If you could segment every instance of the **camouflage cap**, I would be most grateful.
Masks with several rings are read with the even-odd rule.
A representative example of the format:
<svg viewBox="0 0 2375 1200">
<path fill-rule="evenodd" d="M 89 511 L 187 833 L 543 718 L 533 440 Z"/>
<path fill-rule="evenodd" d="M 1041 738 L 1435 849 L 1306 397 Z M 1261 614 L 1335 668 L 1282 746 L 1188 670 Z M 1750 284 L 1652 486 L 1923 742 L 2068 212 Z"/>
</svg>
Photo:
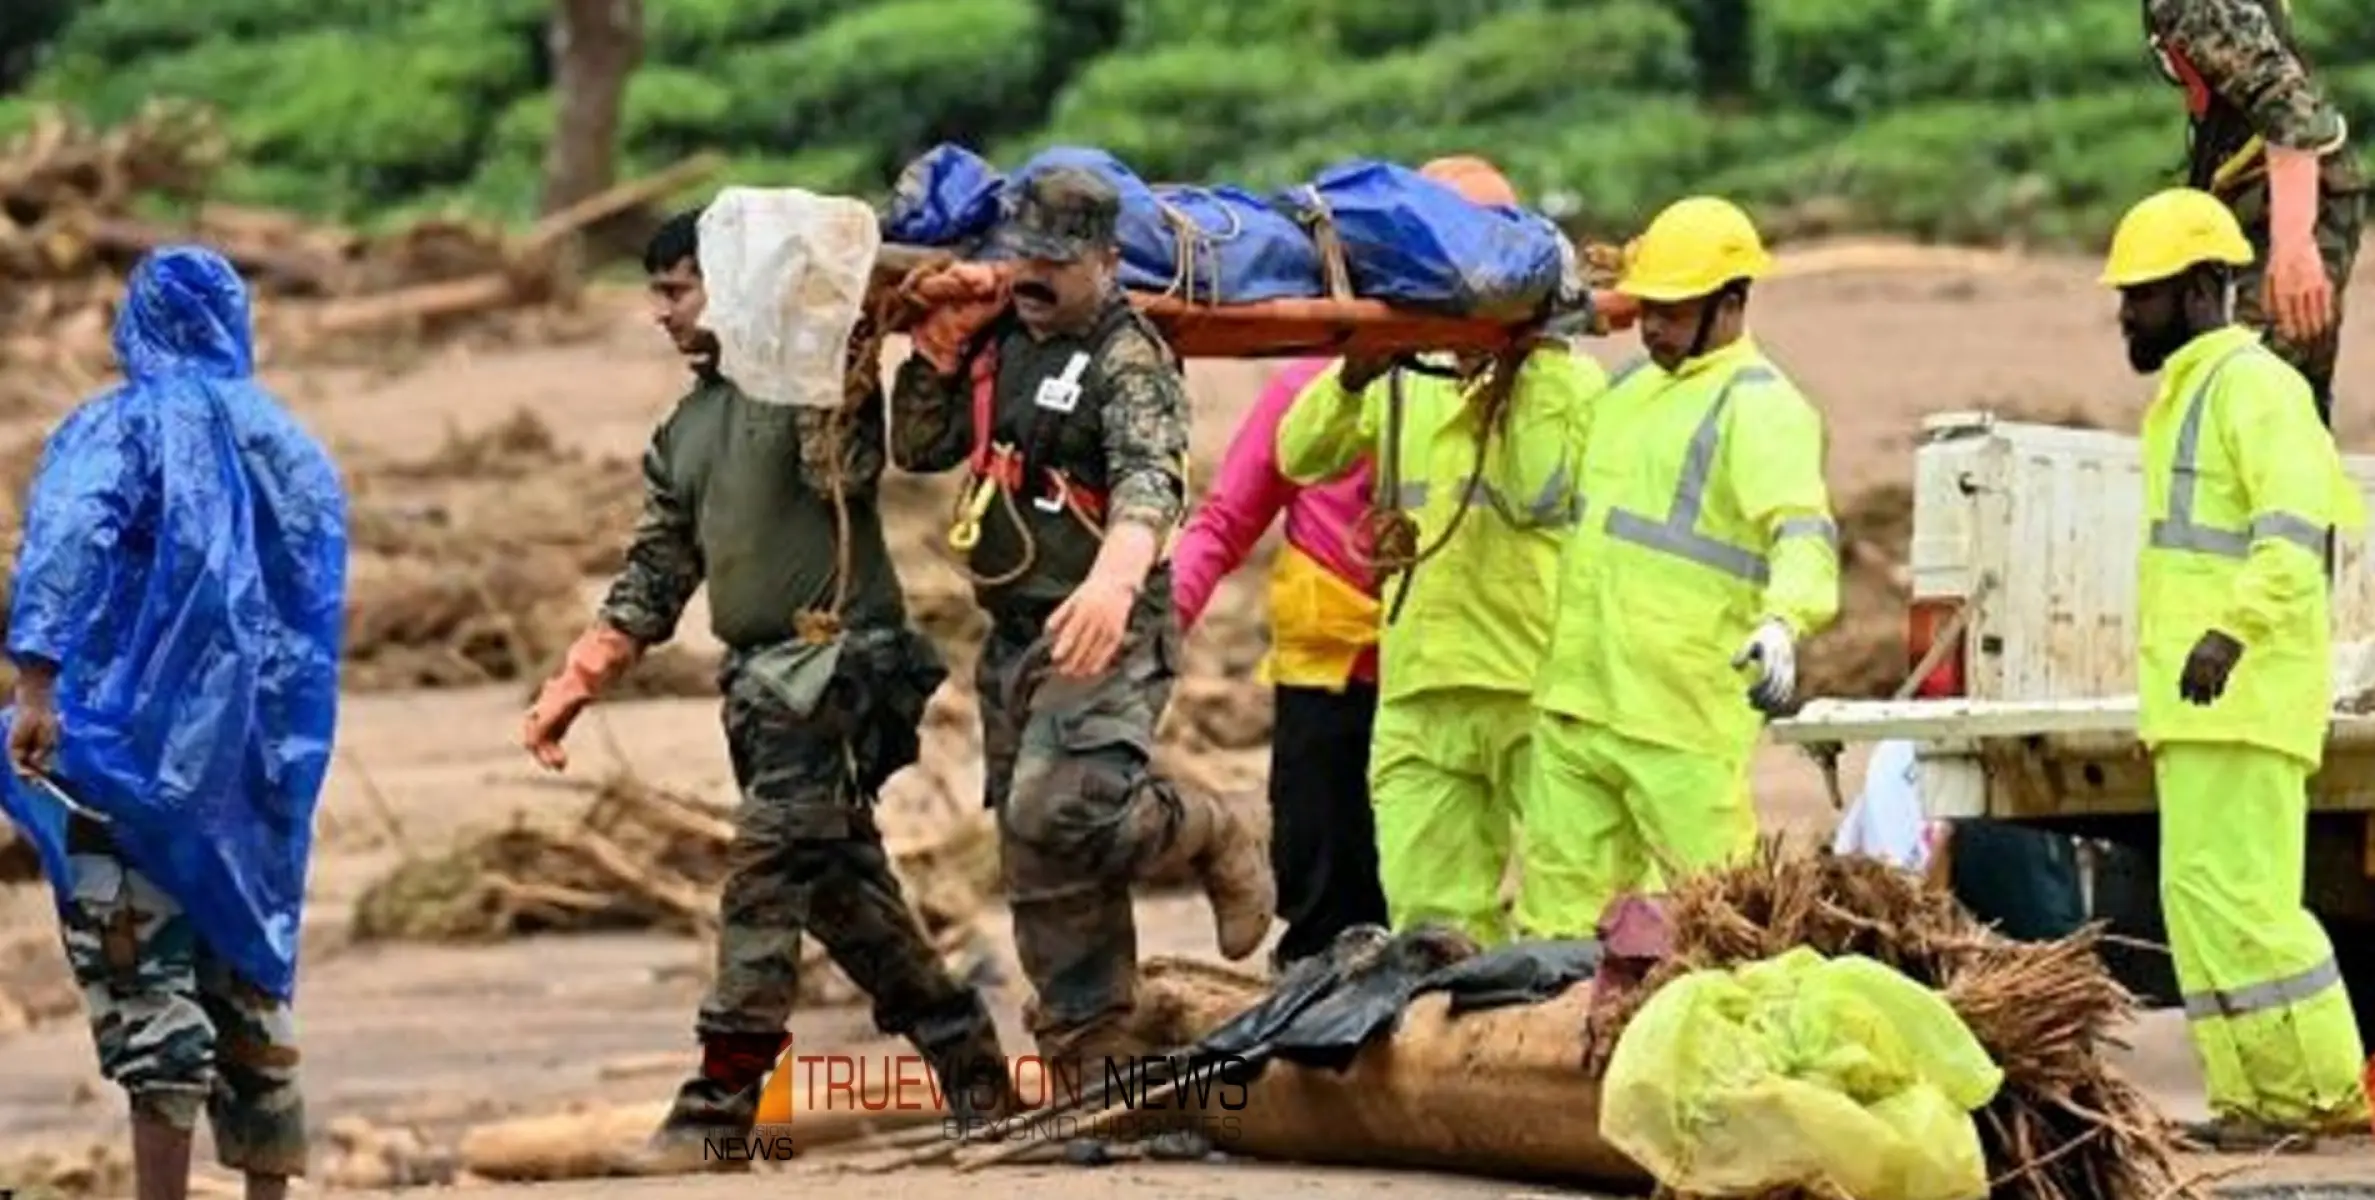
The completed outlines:
<svg viewBox="0 0 2375 1200">
<path fill-rule="evenodd" d="M 1094 171 L 1063 165 L 1032 175 L 1023 185 L 1013 211 L 1004 220 L 996 236 L 998 248 L 1017 257 L 1063 262 L 1072 262 L 1116 242 L 1120 200 L 1117 188 Z"/>
</svg>

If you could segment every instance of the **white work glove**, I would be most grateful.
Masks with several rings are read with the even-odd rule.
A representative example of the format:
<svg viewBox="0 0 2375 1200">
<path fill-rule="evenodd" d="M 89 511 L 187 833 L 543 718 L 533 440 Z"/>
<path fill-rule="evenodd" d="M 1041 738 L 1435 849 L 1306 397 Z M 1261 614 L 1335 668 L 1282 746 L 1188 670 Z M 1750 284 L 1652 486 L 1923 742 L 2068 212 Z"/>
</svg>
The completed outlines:
<svg viewBox="0 0 2375 1200">
<path fill-rule="evenodd" d="M 1733 668 L 1753 668 L 1757 676 L 1749 688 L 1748 697 L 1753 706 L 1768 716 L 1779 715 L 1785 711 L 1794 694 L 1796 679 L 1796 662 L 1794 638 L 1787 624 L 1778 617 L 1766 617 L 1732 660 Z"/>
</svg>

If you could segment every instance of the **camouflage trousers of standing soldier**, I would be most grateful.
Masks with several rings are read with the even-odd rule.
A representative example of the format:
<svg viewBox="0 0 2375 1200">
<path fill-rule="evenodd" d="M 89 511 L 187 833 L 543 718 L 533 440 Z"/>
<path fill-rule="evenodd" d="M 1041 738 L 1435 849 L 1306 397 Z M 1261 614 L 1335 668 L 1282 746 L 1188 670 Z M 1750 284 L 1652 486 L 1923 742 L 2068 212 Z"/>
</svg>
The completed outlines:
<svg viewBox="0 0 2375 1200">
<path fill-rule="evenodd" d="M 1006 888 L 1020 963 L 1037 993 L 1026 1017 L 1042 1057 L 1068 1071 L 1089 1058 L 1125 1057 L 1168 1049 L 1136 1044 L 1124 1030 L 1135 999 L 1137 950 L 1131 884 L 1193 849 L 1190 800 L 1151 770 L 1156 730 L 1175 680 L 1178 636 L 1167 581 L 1150 580 L 1122 648 L 1107 673 L 1084 681 L 1057 677 L 1048 669 L 1039 617 L 994 619 L 978 667 L 987 802 L 997 813 Z M 1092 1082 L 1103 1068 L 1092 1063 L 1085 1067 Z"/>
<path fill-rule="evenodd" d="M 202 1109 L 209 1116 L 220 1164 L 234 1171 L 267 1176 L 302 1176 L 306 1166 L 306 1129 L 293 1013 L 289 1004 L 245 982 L 198 938 L 181 905 L 123 859 L 100 826 L 77 816 L 69 826 L 70 901 L 61 921 L 68 960 L 85 999 L 103 1074 L 126 1091 L 134 1114 L 186 1131 L 193 1130 Z"/>
<path fill-rule="evenodd" d="M 2264 291 L 2269 252 L 2269 228 L 2264 187 L 2236 201 L 2236 212 L 2254 249 L 2254 262 L 2237 275 L 2236 318 L 2239 323 L 2266 331 L 2267 345 L 2308 379 L 2322 422 L 2332 427 L 2333 386 L 2341 340 L 2344 295 L 2355 261 L 2365 218 L 2366 192 L 2322 195 L 2313 235 L 2333 296 L 2333 322 L 2323 337 L 2299 342 L 2276 333 Z"/>
<path fill-rule="evenodd" d="M 870 997 L 877 1029 L 909 1038 L 955 1098 L 973 1095 L 987 1073 L 1005 1071 L 993 1023 L 977 990 L 951 976 L 907 902 L 874 819 L 873 799 L 884 781 L 917 758 L 919 724 L 925 704 L 946 673 L 927 641 L 907 630 L 848 634 L 834 661 L 808 665 L 831 676 L 820 690 L 796 683 L 803 667 L 783 668 L 803 647 L 730 654 L 722 670 L 723 720 L 731 764 L 740 790 L 729 869 L 721 899 L 715 977 L 696 1019 L 704 1056 L 700 1071 L 682 1086 L 665 1124 L 671 1134 L 739 1135 L 753 1128 L 761 1086 L 785 1045 L 785 1026 L 798 998 L 801 938 L 813 935 L 852 982 Z"/>
</svg>

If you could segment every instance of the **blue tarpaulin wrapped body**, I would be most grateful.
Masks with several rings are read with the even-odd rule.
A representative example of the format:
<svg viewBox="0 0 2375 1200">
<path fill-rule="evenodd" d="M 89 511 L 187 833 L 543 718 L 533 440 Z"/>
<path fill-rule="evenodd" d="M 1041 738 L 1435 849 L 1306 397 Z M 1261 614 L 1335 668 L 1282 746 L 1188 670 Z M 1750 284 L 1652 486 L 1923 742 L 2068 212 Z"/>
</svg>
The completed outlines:
<svg viewBox="0 0 2375 1200">
<path fill-rule="evenodd" d="M 1122 198 L 1118 232 L 1122 252 L 1121 285 L 1136 291 L 1173 292 L 1200 303 L 1243 304 L 1286 298 L 1312 298 L 1325 294 L 1321 260 L 1315 245 L 1290 217 L 1236 188 L 1150 187 L 1109 153 L 1086 148 L 1058 147 L 1032 157 L 1008 179 L 1002 211 L 1011 211 L 1020 184 L 1047 169 L 1064 166 L 1084 168 L 1113 181 Z"/>
<path fill-rule="evenodd" d="M 997 222 L 1003 177 L 991 164 L 964 147 L 943 143 L 912 161 L 902 170 L 880 224 L 884 242 L 934 247 L 968 246 L 979 241 Z"/>
<path fill-rule="evenodd" d="M 905 168 L 882 225 L 886 241 L 976 252 L 1011 203 L 1018 182 L 1055 165 L 1082 166 L 1111 180 L 1121 195 L 1122 284 L 1136 291 L 1174 292 L 1199 303 L 1228 305 L 1328 295 L 1325 260 L 1310 227 L 1325 219 L 1342 251 L 1353 296 L 1440 314 L 1517 321 L 1539 315 L 1559 293 L 1569 267 L 1565 239 L 1548 219 L 1523 210 L 1486 208 L 1415 172 L 1386 163 L 1355 161 L 1332 168 L 1312 182 L 1268 200 L 1231 186 L 1148 185 L 1109 153 L 1066 146 L 1044 151 L 1004 178 L 977 154 L 942 144 Z"/>
<path fill-rule="evenodd" d="M 1472 203 L 1448 186 L 1394 164 L 1362 160 L 1332 166 L 1306 186 L 1288 190 L 1287 199 L 1307 221 L 1324 217 L 1340 242 L 1356 296 L 1436 312 L 1516 320 L 1539 314 L 1558 294 L 1568 266 L 1562 234 L 1544 217 L 1517 208 L 1488 208 Z"/>
<path fill-rule="evenodd" d="M 292 994 L 313 817 L 331 752 L 337 710 L 347 551 L 345 494 L 332 458 L 254 378 L 247 290 L 226 260 L 199 247 L 166 247 L 136 267 L 114 326 L 114 346 L 126 383 L 83 404 L 50 436 L 31 486 L 6 643 L 12 659 L 56 664 L 60 743 L 49 773 L 70 798 L 102 818 L 125 858 L 183 905 L 198 936 L 249 982 L 284 999 Z M 0 804 L 34 844 L 62 908 L 67 901 L 66 813 L 45 790 L 9 771 Z"/>
</svg>

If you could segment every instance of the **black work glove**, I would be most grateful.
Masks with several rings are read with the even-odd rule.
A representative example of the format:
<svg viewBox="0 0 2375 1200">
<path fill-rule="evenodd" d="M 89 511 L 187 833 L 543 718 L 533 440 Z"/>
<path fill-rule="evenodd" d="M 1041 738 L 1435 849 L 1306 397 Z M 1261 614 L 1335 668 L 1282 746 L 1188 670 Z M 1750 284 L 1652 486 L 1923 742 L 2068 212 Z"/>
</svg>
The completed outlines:
<svg viewBox="0 0 2375 1200">
<path fill-rule="evenodd" d="M 2179 681 L 2180 696 L 2189 703 L 2204 706 L 2214 702 L 2222 695 L 2231 674 L 2243 653 L 2243 645 L 2231 636 L 2215 629 L 2204 633 L 2189 653 Z"/>
</svg>

